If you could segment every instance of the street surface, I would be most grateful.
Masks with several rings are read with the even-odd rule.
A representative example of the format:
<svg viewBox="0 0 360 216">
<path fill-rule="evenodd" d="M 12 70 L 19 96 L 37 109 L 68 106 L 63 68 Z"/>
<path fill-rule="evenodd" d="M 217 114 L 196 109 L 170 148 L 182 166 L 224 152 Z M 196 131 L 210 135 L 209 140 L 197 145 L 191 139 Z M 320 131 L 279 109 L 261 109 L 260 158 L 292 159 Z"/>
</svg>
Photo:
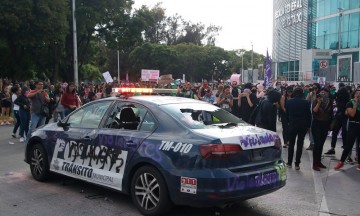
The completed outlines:
<svg viewBox="0 0 360 216">
<path fill-rule="evenodd" d="M 117 192 L 67 177 L 56 176 L 46 183 L 36 182 L 32 177 L 28 165 L 23 161 L 24 155 L 25 143 L 20 143 L 19 140 L 11 137 L 12 126 L 0 126 L 0 216 L 40 216 L 44 215 L 61 216 L 85 215 L 90 216 L 101 215 L 105 216 L 110 215 L 140 215 L 133 205 L 130 197 Z M 360 216 L 360 173 L 354 165 L 346 165 L 342 171 L 334 171 L 333 169 L 342 151 L 341 147 L 342 143 L 341 138 L 338 142 L 335 157 L 325 157 L 322 162 L 329 168 L 315 173 L 311 168 L 312 152 L 304 149 L 310 144 L 306 137 L 300 172 L 293 168 L 288 170 L 288 178 L 286 186 L 274 193 L 242 202 L 226 209 L 208 208 L 195 208 L 179 206 L 173 208 L 168 216 L 223 216 L 253 216 L 285 216 L 289 215 L 310 216 L 326 216 L 335 215 Z M 324 153 L 330 148 L 330 137 L 324 146 Z M 283 149 L 283 159 L 287 162 L 287 149 Z M 278 122 L 278 132 L 281 136 L 281 126 Z"/>
</svg>

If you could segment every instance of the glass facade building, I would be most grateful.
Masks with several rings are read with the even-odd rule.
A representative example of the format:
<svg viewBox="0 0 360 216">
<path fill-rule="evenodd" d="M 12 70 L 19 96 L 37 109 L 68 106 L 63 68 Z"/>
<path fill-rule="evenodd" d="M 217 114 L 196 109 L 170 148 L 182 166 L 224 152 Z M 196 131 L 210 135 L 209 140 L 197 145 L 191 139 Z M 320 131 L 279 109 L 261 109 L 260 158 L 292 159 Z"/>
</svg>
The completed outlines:
<svg viewBox="0 0 360 216">
<path fill-rule="evenodd" d="M 277 76 L 284 76 L 288 80 L 300 80 L 305 78 L 304 74 L 312 73 L 312 76 L 326 76 L 332 81 L 353 81 L 353 73 L 356 72 L 356 62 L 359 62 L 360 42 L 360 0 L 273 0 L 274 4 L 273 49 L 273 59 L 276 63 Z M 313 57 L 310 62 L 304 55 L 309 53 L 302 50 L 318 50 L 329 51 L 331 54 L 324 60 Z M 346 70 L 351 70 L 349 74 L 344 74 L 344 58 L 350 60 L 350 67 Z M 318 64 L 328 67 L 319 70 L 324 74 L 319 74 Z M 320 63 L 326 61 L 328 62 L 323 64 Z"/>
</svg>

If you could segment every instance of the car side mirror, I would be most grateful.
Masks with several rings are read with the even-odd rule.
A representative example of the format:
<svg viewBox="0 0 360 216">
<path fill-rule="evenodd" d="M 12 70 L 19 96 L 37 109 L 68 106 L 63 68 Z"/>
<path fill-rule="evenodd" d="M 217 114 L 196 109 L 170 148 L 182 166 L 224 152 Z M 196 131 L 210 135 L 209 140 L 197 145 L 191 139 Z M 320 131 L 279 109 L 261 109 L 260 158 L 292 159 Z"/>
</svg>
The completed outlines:
<svg viewBox="0 0 360 216">
<path fill-rule="evenodd" d="M 58 121 L 57 126 L 62 127 L 67 127 L 71 124 L 65 123 L 67 122 L 63 123 L 62 121 Z"/>
</svg>

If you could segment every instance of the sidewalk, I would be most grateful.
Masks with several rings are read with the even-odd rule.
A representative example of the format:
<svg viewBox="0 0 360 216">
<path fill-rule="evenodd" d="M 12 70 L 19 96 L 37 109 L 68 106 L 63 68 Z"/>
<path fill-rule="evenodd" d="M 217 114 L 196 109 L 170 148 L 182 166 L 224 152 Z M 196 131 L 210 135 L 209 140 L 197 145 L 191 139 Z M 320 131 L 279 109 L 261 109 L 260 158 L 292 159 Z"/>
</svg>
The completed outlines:
<svg viewBox="0 0 360 216">
<path fill-rule="evenodd" d="M 340 159 L 343 149 L 341 148 L 342 144 L 342 139 L 338 139 L 334 156 L 327 156 L 323 155 L 322 163 L 328 168 L 320 170 L 320 172 L 312 170 L 312 155 L 312 151 L 305 150 L 309 145 L 309 137 L 307 133 L 304 144 L 302 160 L 309 160 L 309 163 L 305 163 L 308 167 L 300 165 L 302 170 L 311 170 L 313 174 L 314 183 L 316 196 L 317 196 L 317 203 L 320 203 L 319 214 L 317 215 L 324 216 L 336 215 L 339 216 L 360 216 L 360 171 L 356 170 L 357 161 L 353 164 L 345 164 L 341 170 L 337 171 L 334 168 Z M 324 145 L 323 153 L 330 149 L 331 137 L 328 137 Z M 277 132 L 280 137 L 282 137 L 282 130 L 281 123 L 277 123 Z M 286 147 L 283 151 L 283 158 L 286 163 L 287 160 L 287 151 Z M 354 148 L 352 154 L 352 159 L 354 159 L 356 153 Z"/>
</svg>

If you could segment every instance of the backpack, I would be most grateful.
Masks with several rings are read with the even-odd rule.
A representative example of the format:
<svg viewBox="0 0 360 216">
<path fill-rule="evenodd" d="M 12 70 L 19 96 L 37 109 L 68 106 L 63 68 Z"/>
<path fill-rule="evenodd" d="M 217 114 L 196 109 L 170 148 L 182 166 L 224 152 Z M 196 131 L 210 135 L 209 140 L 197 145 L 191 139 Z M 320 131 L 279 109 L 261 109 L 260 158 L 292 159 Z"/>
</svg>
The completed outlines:
<svg viewBox="0 0 360 216">
<path fill-rule="evenodd" d="M 252 125 L 257 125 L 261 124 L 262 114 L 261 109 L 262 111 L 263 100 L 261 100 L 256 106 L 251 114 L 249 119 L 249 123 Z"/>
</svg>

